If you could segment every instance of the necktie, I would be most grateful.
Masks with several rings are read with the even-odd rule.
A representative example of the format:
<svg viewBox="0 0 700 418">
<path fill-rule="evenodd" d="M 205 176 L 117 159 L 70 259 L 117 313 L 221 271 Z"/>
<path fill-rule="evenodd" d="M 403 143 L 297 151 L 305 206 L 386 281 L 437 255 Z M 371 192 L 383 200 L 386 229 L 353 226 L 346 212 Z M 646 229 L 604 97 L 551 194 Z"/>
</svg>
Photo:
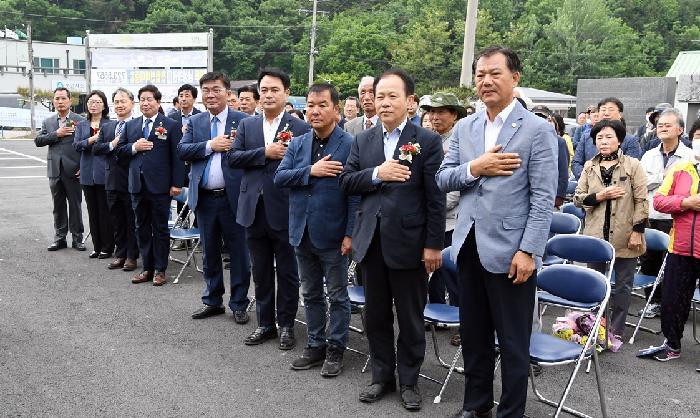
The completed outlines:
<svg viewBox="0 0 700 418">
<path fill-rule="evenodd" d="M 124 122 L 123 120 L 118 122 L 117 128 L 116 132 L 115 137 L 120 137 L 120 136 L 123 131 L 125 124 L 125 120 Z"/>
<path fill-rule="evenodd" d="M 370 119 L 366 119 L 365 126 L 365 130 L 370 129 L 373 125 L 372 120 Z"/>
<path fill-rule="evenodd" d="M 148 139 L 148 138 L 150 134 L 150 127 L 151 121 L 150 119 L 146 119 L 144 124 L 143 133 L 143 138 Z"/>
<path fill-rule="evenodd" d="M 206 187 L 209 179 L 209 175 L 212 162 L 214 158 L 215 153 L 212 153 L 209 158 L 207 164 L 205 168 L 201 182 L 203 187 Z M 218 117 L 214 116 L 211 121 L 210 136 L 211 139 L 215 138 L 218 133 Z"/>
</svg>

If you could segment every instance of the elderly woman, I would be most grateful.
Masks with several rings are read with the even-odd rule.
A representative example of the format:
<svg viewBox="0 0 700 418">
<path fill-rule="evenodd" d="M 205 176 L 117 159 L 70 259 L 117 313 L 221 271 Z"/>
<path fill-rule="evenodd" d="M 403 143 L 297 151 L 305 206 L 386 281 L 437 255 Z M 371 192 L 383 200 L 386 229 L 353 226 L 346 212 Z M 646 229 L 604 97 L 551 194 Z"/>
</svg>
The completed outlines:
<svg viewBox="0 0 700 418">
<path fill-rule="evenodd" d="M 627 313 L 630 303 L 632 286 L 638 257 L 645 252 L 644 232 L 647 221 L 649 206 L 647 200 L 647 183 L 645 171 L 637 159 L 625 156 L 619 148 L 625 137 L 625 128 L 619 120 L 602 120 L 594 125 L 590 134 L 598 150 L 598 154 L 585 163 L 574 197 L 574 203 L 586 211 L 584 234 L 606 240 L 614 247 L 616 256 L 614 265 L 615 277 L 614 295 L 611 302 L 611 316 L 608 320 L 609 332 L 619 337 L 623 335 Z M 603 272 L 606 265 L 592 264 L 590 267 Z"/>
</svg>

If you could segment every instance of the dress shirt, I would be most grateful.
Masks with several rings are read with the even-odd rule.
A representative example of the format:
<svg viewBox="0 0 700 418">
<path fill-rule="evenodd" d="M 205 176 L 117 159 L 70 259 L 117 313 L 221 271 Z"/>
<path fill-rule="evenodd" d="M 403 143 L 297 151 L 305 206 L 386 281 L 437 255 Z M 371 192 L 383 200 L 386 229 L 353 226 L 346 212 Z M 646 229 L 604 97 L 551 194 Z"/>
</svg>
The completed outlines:
<svg viewBox="0 0 700 418">
<path fill-rule="evenodd" d="M 398 143 L 400 137 L 409 119 L 404 119 L 402 123 L 396 128 L 391 132 L 387 131 L 382 123 L 383 139 L 384 144 L 383 148 L 384 152 L 385 160 L 389 160 L 393 159 L 393 155 Z M 376 184 L 381 183 L 381 181 L 378 177 L 378 167 L 375 167 L 373 171 L 372 178 L 373 183 Z"/>
<path fill-rule="evenodd" d="M 213 152 L 211 145 L 212 140 L 207 140 L 205 154 L 208 156 L 214 153 L 210 158 L 212 159 L 207 182 L 206 183 L 206 188 L 212 190 L 225 188 L 225 182 L 222 167 L 222 152 Z M 218 120 L 217 125 L 217 136 L 224 135 L 228 112 L 228 107 L 225 107 L 223 111 L 216 115 L 210 115 L 210 125 L 213 117 L 217 117 Z"/>
<path fill-rule="evenodd" d="M 122 133 L 123 135 L 126 128 L 126 123 L 132 119 L 134 119 L 133 118 L 130 114 L 130 116 L 124 119 L 118 120 L 116 125 L 115 126 L 115 139 L 117 138 L 117 134 L 119 129 L 119 124 L 124 121 L 124 124 L 122 129 Z M 113 151 L 114 150 L 114 146 L 110 140 L 109 145 L 109 151 Z"/>
<path fill-rule="evenodd" d="M 515 99 L 496 116 L 493 121 L 489 120 L 487 111 L 485 114 L 486 118 L 484 133 L 484 150 L 485 152 L 496 145 L 497 140 L 503 125 L 514 108 L 517 100 Z M 467 174 L 466 181 L 470 182 L 475 180 L 479 177 L 473 177 L 471 170 L 471 160 L 467 165 Z"/>
<path fill-rule="evenodd" d="M 273 119 L 271 124 L 263 112 L 263 124 L 264 142 L 266 146 L 272 143 L 274 140 L 282 118 L 285 112 L 283 111 Z"/>
<path fill-rule="evenodd" d="M 378 117 L 379 116 L 375 114 L 372 118 L 369 118 L 369 121 L 370 119 L 372 123 L 372 127 L 375 127 L 379 121 Z M 366 125 L 368 118 L 365 116 L 367 115 L 363 115 L 362 124 L 362 130 L 366 130 Z"/>
<path fill-rule="evenodd" d="M 320 160 L 324 157 L 324 151 L 328 143 L 329 137 L 323 138 L 318 137 L 315 132 L 313 134 L 311 156 L 311 164 L 314 164 Z"/>
</svg>

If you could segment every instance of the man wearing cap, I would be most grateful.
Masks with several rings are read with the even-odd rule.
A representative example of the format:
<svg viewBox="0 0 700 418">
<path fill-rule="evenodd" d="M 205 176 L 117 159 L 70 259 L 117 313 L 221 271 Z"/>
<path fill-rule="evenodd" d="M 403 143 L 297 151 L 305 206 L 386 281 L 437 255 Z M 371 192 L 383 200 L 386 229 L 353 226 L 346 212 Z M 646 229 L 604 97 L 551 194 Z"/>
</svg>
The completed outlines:
<svg viewBox="0 0 700 418">
<path fill-rule="evenodd" d="M 640 146 L 645 154 L 649 150 L 657 148 L 663 141 L 657 136 L 657 123 L 661 114 L 666 110 L 674 107 L 668 103 L 659 103 L 649 115 L 648 119 L 653 128 L 644 134 L 644 136 L 640 137 Z M 685 145 L 690 148 L 692 147 L 691 141 L 683 136 L 680 136 L 680 140 Z M 684 128 L 683 118 L 679 118 L 679 122 L 682 131 Z"/>
<path fill-rule="evenodd" d="M 461 104 L 457 96 L 451 93 L 437 92 L 430 97 L 421 107 L 423 111 L 428 112 L 434 129 L 441 137 L 443 150 L 446 155 L 449 148 L 449 140 L 456 122 L 467 115 L 466 109 Z M 429 282 L 428 293 L 430 303 L 445 303 L 445 288 L 449 292 L 451 305 L 458 306 L 458 288 L 457 283 L 452 283 L 449 279 L 453 276 L 442 275 L 438 269 L 432 276 Z M 453 231 L 455 227 L 458 211 L 459 191 L 446 193 L 446 211 L 445 248 L 451 245 Z"/>
</svg>

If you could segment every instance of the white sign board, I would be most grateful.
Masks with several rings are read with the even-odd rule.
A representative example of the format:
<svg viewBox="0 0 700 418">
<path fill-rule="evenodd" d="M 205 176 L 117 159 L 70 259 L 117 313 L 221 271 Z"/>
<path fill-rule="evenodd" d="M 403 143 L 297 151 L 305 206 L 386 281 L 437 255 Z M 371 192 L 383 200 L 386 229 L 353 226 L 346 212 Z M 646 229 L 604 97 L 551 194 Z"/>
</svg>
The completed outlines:
<svg viewBox="0 0 700 418">
<path fill-rule="evenodd" d="M 196 87 L 199 87 L 199 78 L 207 71 L 206 68 L 192 69 L 91 69 L 91 85 L 93 89 L 98 89 L 104 91 L 111 103 L 111 96 L 117 87 L 121 87 L 130 91 L 136 96 L 139 89 L 147 84 L 152 84 L 159 88 L 162 95 L 162 104 L 171 101 L 177 94 L 178 88 L 183 84 L 190 84 Z"/>
<path fill-rule="evenodd" d="M 31 126 L 30 122 L 31 114 L 29 109 L 14 108 L 4 107 L 0 107 L 0 126 L 19 128 L 30 128 Z M 35 125 L 41 127 L 43 120 L 50 116 L 52 112 L 45 110 L 35 109 Z"/>
<path fill-rule="evenodd" d="M 200 33 L 162 33 L 140 34 L 89 34 L 89 48 L 171 48 L 175 45 L 184 48 L 207 48 L 209 32 L 202 32 Z"/>
<path fill-rule="evenodd" d="M 173 68 L 185 67 L 192 68 L 207 68 L 207 50 L 188 51 L 146 50 L 96 49 L 91 51 L 91 62 L 93 68 L 138 68 L 142 67 Z"/>
</svg>

